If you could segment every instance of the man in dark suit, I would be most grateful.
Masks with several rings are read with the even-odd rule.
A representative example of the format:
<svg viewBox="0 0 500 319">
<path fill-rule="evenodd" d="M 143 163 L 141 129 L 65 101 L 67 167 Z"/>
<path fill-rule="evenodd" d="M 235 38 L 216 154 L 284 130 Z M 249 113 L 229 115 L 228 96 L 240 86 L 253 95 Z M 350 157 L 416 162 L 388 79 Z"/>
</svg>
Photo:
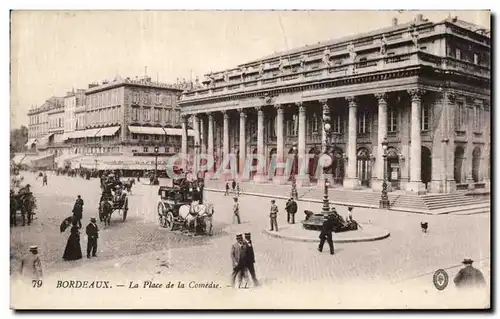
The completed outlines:
<svg viewBox="0 0 500 319">
<path fill-rule="evenodd" d="M 80 195 L 78 195 L 73 208 L 73 219 L 78 223 L 78 227 L 81 228 L 82 228 L 81 220 L 83 217 L 83 208 L 84 204 L 83 200 Z"/>
<path fill-rule="evenodd" d="M 287 222 L 293 224 L 295 224 L 295 215 L 298 209 L 297 204 L 293 198 L 291 198 L 287 201 L 285 210 L 287 211 Z"/>
<path fill-rule="evenodd" d="M 236 235 L 236 243 L 232 245 L 231 250 L 231 256 L 233 272 L 232 273 L 232 285 L 234 288 L 236 277 L 238 277 L 239 281 L 239 285 L 241 285 L 243 278 L 245 274 L 248 249 L 247 243 L 246 245 L 241 234 Z"/>
<path fill-rule="evenodd" d="M 318 249 L 319 252 L 322 252 L 323 246 L 325 242 L 326 240 L 328 244 L 330 249 L 330 254 L 334 256 L 334 248 L 333 243 L 332 234 L 334 227 L 333 215 L 328 215 L 323 223 L 321 232 L 319 237 L 320 241 Z"/>
<path fill-rule="evenodd" d="M 96 254 L 97 250 L 97 246 L 98 232 L 99 230 L 96 224 L 96 220 L 95 218 L 91 218 L 89 223 L 86 228 L 86 233 L 88 237 L 87 248 L 87 258 L 91 258 L 90 257 L 91 252 L 93 257 L 97 257 Z"/>
<path fill-rule="evenodd" d="M 255 265 L 255 257 L 254 250 L 251 238 L 251 233 L 245 233 L 245 239 L 247 246 L 247 258 L 246 267 L 250 273 L 251 276 L 255 287 L 259 285 L 258 279 L 256 277 L 255 268 L 254 263 Z"/>
<path fill-rule="evenodd" d="M 457 288 L 482 288 L 486 286 L 486 282 L 483 275 L 480 270 L 477 269 L 472 266 L 474 260 L 470 259 L 465 259 L 462 263 L 466 266 L 461 269 L 454 279 L 454 282 Z"/>
</svg>

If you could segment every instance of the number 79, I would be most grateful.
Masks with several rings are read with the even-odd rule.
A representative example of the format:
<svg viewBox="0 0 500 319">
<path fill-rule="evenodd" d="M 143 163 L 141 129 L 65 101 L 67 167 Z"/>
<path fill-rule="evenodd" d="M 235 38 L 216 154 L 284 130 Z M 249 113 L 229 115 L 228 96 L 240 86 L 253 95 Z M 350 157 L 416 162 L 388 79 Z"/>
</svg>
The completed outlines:
<svg viewBox="0 0 500 319">
<path fill-rule="evenodd" d="M 42 280 L 32 280 L 33 289 L 34 288 L 38 288 L 42 287 L 42 283 L 43 284 Z"/>
</svg>

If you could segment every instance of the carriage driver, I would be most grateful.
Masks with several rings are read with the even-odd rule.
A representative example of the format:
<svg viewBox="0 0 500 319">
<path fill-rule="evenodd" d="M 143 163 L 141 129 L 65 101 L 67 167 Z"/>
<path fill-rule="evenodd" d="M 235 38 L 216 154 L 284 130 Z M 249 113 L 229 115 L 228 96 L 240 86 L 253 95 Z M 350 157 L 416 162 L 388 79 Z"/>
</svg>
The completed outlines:
<svg viewBox="0 0 500 319">
<path fill-rule="evenodd" d="M 120 201 L 122 197 L 122 190 L 120 186 L 121 185 L 117 185 L 116 184 L 115 189 L 114 195 L 115 201 Z"/>
</svg>

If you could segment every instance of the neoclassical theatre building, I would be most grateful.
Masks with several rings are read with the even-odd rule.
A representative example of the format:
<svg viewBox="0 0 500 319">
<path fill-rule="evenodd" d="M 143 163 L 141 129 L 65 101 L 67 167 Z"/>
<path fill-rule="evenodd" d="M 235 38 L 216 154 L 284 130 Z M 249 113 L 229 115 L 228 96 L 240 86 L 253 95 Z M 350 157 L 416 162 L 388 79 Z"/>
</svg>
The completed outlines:
<svg viewBox="0 0 500 319">
<path fill-rule="evenodd" d="M 347 189 L 371 188 L 380 190 L 385 173 L 392 189 L 413 192 L 447 193 L 463 189 L 488 187 L 490 177 L 490 58 L 491 42 L 489 31 L 455 17 L 434 23 L 419 15 L 412 21 L 400 25 L 394 18 L 391 26 L 368 33 L 307 46 L 276 54 L 223 71 L 206 75 L 203 88 L 184 92 L 180 104 L 185 128 L 188 118 L 193 121 L 196 145 L 201 145 L 201 150 L 213 155 L 218 166 L 225 154 L 234 154 L 238 159 L 238 169 L 241 173 L 246 154 L 263 154 L 268 160 L 274 155 L 284 159 L 294 153 L 302 170 L 298 170 L 297 182 L 303 184 L 317 182 L 315 171 L 320 156 L 325 150 L 324 115 L 330 115 L 331 134 L 328 140 L 333 160 L 330 171 L 334 183 Z M 268 172 L 261 172 L 252 178 L 262 181 L 280 180 L 280 176 L 260 176 Z M 388 142 L 385 159 L 381 143 L 385 137 Z M 186 134 L 184 130 L 183 151 L 187 153 Z"/>
</svg>

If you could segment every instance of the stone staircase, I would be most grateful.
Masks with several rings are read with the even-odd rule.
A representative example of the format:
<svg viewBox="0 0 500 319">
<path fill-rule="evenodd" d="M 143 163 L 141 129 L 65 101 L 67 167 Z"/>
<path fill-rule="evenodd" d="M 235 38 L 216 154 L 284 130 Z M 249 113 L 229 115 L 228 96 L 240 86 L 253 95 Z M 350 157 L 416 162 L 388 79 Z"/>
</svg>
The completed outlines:
<svg viewBox="0 0 500 319">
<path fill-rule="evenodd" d="M 465 192 L 460 192 L 449 194 L 439 194 L 417 195 L 406 194 L 402 192 L 391 192 L 388 195 L 392 210 L 425 214 L 445 214 L 462 212 L 473 213 L 489 212 L 490 208 L 490 195 L 470 196 Z M 381 196 L 380 192 L 375 192 L 369 189 L 361 190 L 346 190 L 339 188 L 329 188 L 329 200 L 332 204 L 344 206 L 350 206 L 370 208 L 379 208 L 379 203 Z M 261 184 L 249 182 L 240 183 L 240 192 L 244 194 L 275 198 L 289 198 L 291 191 L 291 185 L 287 185 Z M 323 188 L 318 186 L 298 187 L 299 200 L 321 203 L 323 199 Z M 207 182 L 207 190 L 225 192 L 225 182 L 212 180 Z"/>
<path fill-rule="evenodd" d="M 465 192 L 456 192 L 458 193 L 444 194 L 413 195 L 405 194 L 399 196 L 395 201 L 391 207 L 392 210 L 409 211 L 430 214 L 443 214 L 459 212 L 468 210 L 473 211 L 481 210 L 482 212 L 486 212 L 490 210 L 490 195 L 476 196 L 470 196 Z"/>
</svg>

